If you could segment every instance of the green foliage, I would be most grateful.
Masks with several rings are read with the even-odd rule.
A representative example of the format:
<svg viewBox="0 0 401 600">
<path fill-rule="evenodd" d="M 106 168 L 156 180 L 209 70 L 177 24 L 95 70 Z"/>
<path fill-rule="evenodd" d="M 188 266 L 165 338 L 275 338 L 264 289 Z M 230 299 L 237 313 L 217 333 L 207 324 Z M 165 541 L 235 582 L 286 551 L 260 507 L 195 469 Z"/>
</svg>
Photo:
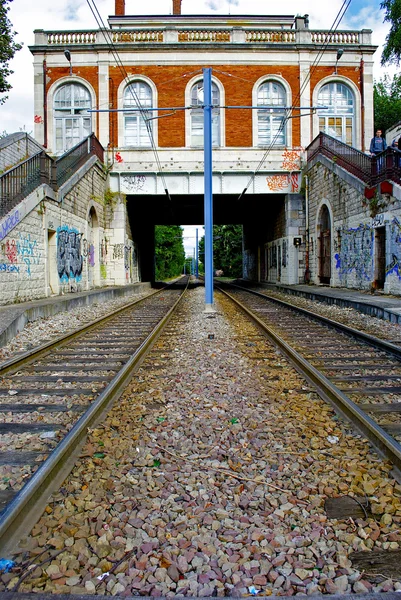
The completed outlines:
<svg viewBox="0 0 401 600">
<path fill-rule="evenodd" d="M 386 39 L 381 59 L 381 64 L 384 65 L 387 63 L 394 64 L 399 67 L 401 56 L 401 0 L 383 0 L 379 7 L 385 11 L 384 22 L 387 22 L 391 23 L 391 27 Z"/>
<path fill-rule="evenodd" d="M 380 81 L 374 83 L 374 115 L 375 131 L 378 129 L 385 131 L 401 120 L 401 75 L 395 75 L 392 80 L 387 74 Z"/>
<path fill-rule="evenodd" d="M 225 277 L 237 278 L 242 276 L 242 225 L 213 225 L 213 258 L 214 270 L 222 270 Z M 204 237 L 202 237 L 199 244 L 199 253 L 201 261 L 204 263 Z"/>
<path fill-rule="evenodd" d="M 185 254 L 183 242 L 183 229 L 179 226 L 159 226 L 155 226 L 155 276 L 156 280 L 163 280 L 175 277 L 179 275 L 183 272 L 183 267 L 185 258 Z"/>
<path fill-rule="evenodd" d="M 14 72 L 9 67 L 8 63 L 14 56 L 16 52 L 22 48 L 22 44 L 17 43 L 13 40 L 17 32 L 13 32 L 11 28 L 12 26 L 7 16 L 9 6 L 6 5 L 13 0 L 0 0 L 0 94 L 3 94 L 11 89 L 11 85 L 7 82 L 7 78 Z M 6 102 L 7 96 L 0 97 L 0 105 Z"/>
</svg>

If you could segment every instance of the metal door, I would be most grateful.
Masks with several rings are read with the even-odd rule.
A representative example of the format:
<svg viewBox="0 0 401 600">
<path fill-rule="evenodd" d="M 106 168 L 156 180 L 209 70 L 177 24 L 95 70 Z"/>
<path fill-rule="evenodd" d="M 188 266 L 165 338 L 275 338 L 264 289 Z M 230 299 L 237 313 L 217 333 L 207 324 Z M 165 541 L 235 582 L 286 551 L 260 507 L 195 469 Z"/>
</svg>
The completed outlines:
<svg viewBox="0 0 401 600">
<path fill-rule="evenodd" d="M 331 233 L 329 229 L 323 231 L 319 237 L 319 278 L 321 283 L 330 284 L 331 272 Z"/>
<path fill-rule="evenodd" d="M 383 289 L 385 281 L 386 253 L 385 227 L 380 227 L 375 230 L 375 278 L 374 285 L 375 289 Z"/>
</svg>

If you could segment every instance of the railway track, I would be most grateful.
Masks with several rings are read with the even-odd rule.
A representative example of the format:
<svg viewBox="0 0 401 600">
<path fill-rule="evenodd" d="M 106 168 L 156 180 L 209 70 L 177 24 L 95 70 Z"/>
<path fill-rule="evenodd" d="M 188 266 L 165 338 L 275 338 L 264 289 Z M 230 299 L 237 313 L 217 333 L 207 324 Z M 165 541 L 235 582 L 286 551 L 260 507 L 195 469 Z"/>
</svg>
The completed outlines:
<svg viewBox="0 0 401 600">
<path fill-rule="evenodd" d="M 115 311 L 70 334 L 0 364 L 0 434 L 4 450 L 0 451 L 1 490 L 0 495 L 0 548 L 11 544 L 14 536 L 30 522 L 40 510 L 40 498 L 44 498 L 61 482 L 72 467 L 73 460 L 89 429 L 107 410 L 121 393 L 131 374 L 170 317 L 188 285 L 189 277 Z"/>
<path fill-rule="evenodd" d="M 369 574 L 379 573 L 374 591 L 381 591 L 380 577 L 392 578 L 391 591 L 399 578 L 399 554 L 385 551 L 400 547 L 400 488 L 389 474 L 390 464 L 379 461 L 366 442 L 335 418 L 333 412 L 279 352 L 276 346 L 227 298 L 216 292 L 216 314 L 204 313 L 203 289 L 187 294 L 106 418 L 92 427 L 71 473 L 47 500 L 42 516 L 20 536 L 11 573 L 0 574 L 0 591 L 8 592 L 159 596 L 241 596 L 253 593 L 285 595 L 365 591 L 356 551 L 380 554 L 376 569 L 369 563 Z M 339 440 L 334 447 L 329 438 L 335 434 Z M 332 500 L 331 515 L 326 506 L 325 499 Z M 350 500 L 344 517 L 344 500 Z"/>
<path fill-rule="evenodd" d="M 358 431 L 368 438 L 378 452 L 390 460 L 394 467 L 394 477 L 401 482 L 401 348 L 393 343 L 384 341 L 306 310 L 277 299 L 273 299 L 259 292 L 238 286 L 219 285 L 220 289 L 236 302 L 265 329 L 284 353 L 311 384 L 316 387 L 321 397 L 330 402 L 342 416 L 348 419 Z"/>
</svg>

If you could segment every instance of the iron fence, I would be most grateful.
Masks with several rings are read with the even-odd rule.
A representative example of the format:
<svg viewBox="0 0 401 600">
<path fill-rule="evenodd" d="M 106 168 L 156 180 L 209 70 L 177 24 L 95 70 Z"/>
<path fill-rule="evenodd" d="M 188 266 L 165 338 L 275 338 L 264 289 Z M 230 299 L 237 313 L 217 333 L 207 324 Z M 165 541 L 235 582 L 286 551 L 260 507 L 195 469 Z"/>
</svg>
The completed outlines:
<svg viewBox="0 0 401 600">
<path fill-rule="evenodd" d="M 322 132 L 311 142 L 311 143 L 306 149 L 308 162 L 319 154 L 326 156 L 331 160 L 364 182 L 368 187 L 372 187 L 386 180 L 391 180 L 397 183 L 401 183 L 401 153 L 397 149 L 391 148 L 376 156 L 371 156 L 360 151 Z"/>
<path fill-rule="evenodd" d="M 46 183 L 49 179 L 52 159 L 46 155 L 45 151 L 41 151 L 15 166 L 0 177 L 0 217 L 4 216 L 11 210 L 24 198 L 37 188 L 42 183 Z"/>
<path fill-rule="evenodd" d="M 95 155 L 103 162 L 103 148 L 93 133 L 91 135 L 73 147 L 66 153 L 55 161 L 55 166 L 53 170 L 51 185 L 57 189 L 71 177 L 86 161 L 88 156 Z"/>
<path fill-rule="evenodd" d="M 0 176 L 0 218 L 4 216 L 10 211 L 24 198 L 37 188 L 40 184 L 46 183 L 56 190 L 64 183 L 85 163 L 89 156 L 97 156 L 102 163 L 104 159 L 104 149 L 93 133 L 87 138 L 82 141 L 61 157 L 57 159 L 52 158 L 43 151 L 39 152 L 10 169 Z"/>
</svg>

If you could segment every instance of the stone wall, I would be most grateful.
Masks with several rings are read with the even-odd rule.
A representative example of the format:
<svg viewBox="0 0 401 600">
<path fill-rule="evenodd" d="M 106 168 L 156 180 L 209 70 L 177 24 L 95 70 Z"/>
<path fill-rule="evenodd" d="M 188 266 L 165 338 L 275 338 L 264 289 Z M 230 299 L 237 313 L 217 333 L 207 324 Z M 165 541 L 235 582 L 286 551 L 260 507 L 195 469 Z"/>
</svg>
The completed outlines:
<svg viewBox="0 0 401 600">
<path fill-rule="evenodd" d="M 127 221 L 125 204 L 116 197 L 113 208 L 109 202 L 110 198 L 107 192 L 107 176 L 97 162 L 79 177 L 75 185 L 65 186 L 54 199 L 43 195 L 19 221 L 7 231 L 0 243 L 0 285 L 2 290 L 0 304 L 28 301 L 52 295 L 83 291 L 109 285 L 133 283 L 139 281 L 137 253 Z M 115 261 L 116 245 L 121 239 L 123 248 L 121 260 Z"/>
<path fill-rule="evenodd" d="M 312 283 L 320 283 L 321 269 L 319 265 L 319 257 L 321 250 L 319 239 L 325 226 L 322 220 L 323 212 L 327 209 L 330 216 L 331 286 L 359 289 L 369 291 L 382 287 L 385 293 L 401 294 L 401 225 L 401 201 L 397 198 L 399 194 L 395 184 L 388 187 L 390 193 L 382 193 L 380 184 L 372 193 L 372 198 L 366 198 L 364 184 L 324 158 L 314 164 L 308 171 L 309 185 L 309 261 Z"/>
</svg>

